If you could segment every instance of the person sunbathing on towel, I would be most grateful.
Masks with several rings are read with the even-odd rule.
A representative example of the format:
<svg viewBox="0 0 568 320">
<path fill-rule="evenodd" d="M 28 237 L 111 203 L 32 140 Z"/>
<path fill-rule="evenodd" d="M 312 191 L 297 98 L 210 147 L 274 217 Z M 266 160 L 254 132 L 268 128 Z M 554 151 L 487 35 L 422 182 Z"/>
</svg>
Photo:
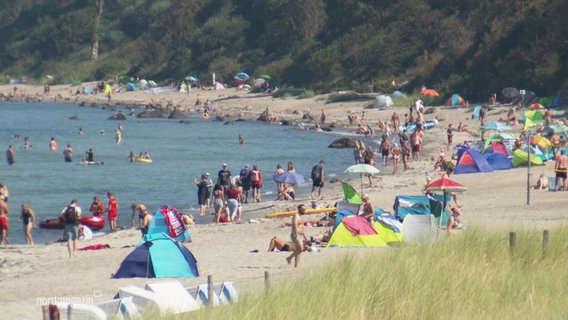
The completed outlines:
<svg viewBox="0 0 568 320">
<path fill-rule="evenodd" d="M 274 236 L 271 240 L 269 246 L 268 251 L 271 252 L 277 249 L 280 251 L 294 251 L 295 248 L 294 243 L 290 242 L 286 242 L 278 236 Z M 311 243 L 309 242 L 305 242 L 304 240 L 304 246 L 303 250 L 306 251 L 313 251 L 311 247 Z"/>
</svg>

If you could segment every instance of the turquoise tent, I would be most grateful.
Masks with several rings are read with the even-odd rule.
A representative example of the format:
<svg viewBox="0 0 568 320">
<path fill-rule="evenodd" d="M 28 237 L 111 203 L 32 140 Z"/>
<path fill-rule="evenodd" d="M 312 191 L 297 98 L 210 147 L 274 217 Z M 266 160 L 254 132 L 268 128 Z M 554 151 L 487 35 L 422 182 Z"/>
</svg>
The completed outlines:
<svg viewBox="0 0 568 320">
<path fill-rule="evenodd" d="M 170 207 L 164 207 L 156 212 L 148 228 L 147 234 L 159 234 L 163 233 L 167 234 L 178 241 L 182 242 L 191 241 L 189 232 L 185 226 L 182 221 L 181 214 L 174 209 Z"/>
<path fill-rule="evenodd" d="M 131 278 L 135 277 L 150 278 L 160 278 L 164 277 L 171 278 L 195 278 L 199 276 L 196 260 L 190 251 L 184 246 L 164 233 L 159 234 L 148 234 L 144 236 L 143 240 L 124 260 L 113 278 Z"/>
</svg>

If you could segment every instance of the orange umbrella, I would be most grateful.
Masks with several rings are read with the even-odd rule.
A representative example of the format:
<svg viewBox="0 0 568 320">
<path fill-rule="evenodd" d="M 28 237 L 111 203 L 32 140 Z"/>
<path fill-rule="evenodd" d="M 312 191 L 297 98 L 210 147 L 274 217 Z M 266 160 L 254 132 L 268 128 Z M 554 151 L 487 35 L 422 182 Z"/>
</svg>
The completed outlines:
<svg viewBox="0 0 568 320">
<path fill-rule="evenodd" d="M 420 90 L 420 94 L 424 96 L 438 97 L 439 95 L 439 94 L 436 90 L 432 89 L 425 89 L 421 91 Z"/>
</svg>

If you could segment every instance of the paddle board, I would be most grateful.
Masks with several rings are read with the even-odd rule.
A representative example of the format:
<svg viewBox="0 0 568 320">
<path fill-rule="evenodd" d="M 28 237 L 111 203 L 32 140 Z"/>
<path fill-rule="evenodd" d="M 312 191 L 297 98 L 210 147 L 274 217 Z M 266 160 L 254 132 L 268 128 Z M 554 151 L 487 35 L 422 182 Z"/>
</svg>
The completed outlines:
<svg viewBox="0 0 568 320">
<path fill-rule="evenodd" d="M 295 215 L 295 214 L 299 211 L 295 210 L 294 211 L 282 212 L 266 214 L 265 217 L 268 218 L 279 218 L 291 216 Z M 325 212 L 334 212 L 336 211 L 336 207 L 329 207 L 327 208 L 307 209 L 306 210 L 305 214 L 313 214 Z"/>
</svg>

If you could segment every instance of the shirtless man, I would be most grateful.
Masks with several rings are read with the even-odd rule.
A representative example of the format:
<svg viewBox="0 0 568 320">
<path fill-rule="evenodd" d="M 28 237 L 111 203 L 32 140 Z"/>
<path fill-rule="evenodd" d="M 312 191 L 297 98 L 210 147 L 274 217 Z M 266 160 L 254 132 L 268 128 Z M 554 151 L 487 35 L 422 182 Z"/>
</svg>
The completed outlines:
<svg viewBox="0 0 568 320">
<path fill-rule="evenodd" d="M 394 128 L 394 131 L 397 132 L 399 131 L 400 122 L 400 118 L 398 114 L 395 112 L 394 111 L 391 117 L 391 121 Z"/>
<path fill-rule="evenodd" d="M 142 235 L 146 235 L 148 232 L 149 227 L 153 217 L 152 215 L 148 214 L 146 210 L 145 210 L 141 212 L 140 217 L 140 222 L 139 227 L 142 234 Z"/>
<path fill-rule="evenodd" d="M 560 137 L 557 133 L 553 131 L 551 137 L 550 136 L 550 141 L 552 145 L 552 149 L 554 157 L 557 157 L 557 153 L 559 149 L 558 146 L 562 144 L 561 138 Z"/>
<path fill-rule="evenodd" d="M 568 158 L 565 154 L 565 150 L 561 150 L 563 151 L 560 151 L 560 155 L 556 158 L 555 167 L 556 174 L 555 185 L 555 189 L 553 189 L 557 192 L 560 179 L 562 179 L 562 191 L 567 191 L 567 180 L 568 162 Z"/>
<path fill-rule="evenodd" d="M 139 203 L 133 203 L 131 206 L 132 211 L 131 222 L 131 227 L 134 227 L 134 220 L 135 213 L 138 209 L 139 213 L 139 216 L 138 214 L 139 220 L 139 225 L 141 225 L 144 218 L 144 213 L 147 213 L 147 209 L 143 204 Z"/>
<path fill-rule="evenodd" d="M 8 244 L 12 244 L 11 243 L 8 237 L 8 218 L 9 208 L 7 204 L 5 203 L 3 199 L 0 199 L 0 245 Z"/>
<path fill-rule="evenodd" d="M 300 256 L 302 252 L 303 244 L 304 240 L 307 243 L 308 239 L 305 234 L 303 225 L 302 220 L 302 216 L 305 214 L 306 208 L 304 204 L 300 204 L 297 208 L 298 212 L 293 216 L 292 221 L 291 239 L 294 245 L 294 251 L 290 256 L 285 259 L 290 264 L 293 257 L 294 259 L 294 267 L 296 268 L 299 266 Z M 302 238 L 301 240 L 300 235 Z"/>
</svg>

